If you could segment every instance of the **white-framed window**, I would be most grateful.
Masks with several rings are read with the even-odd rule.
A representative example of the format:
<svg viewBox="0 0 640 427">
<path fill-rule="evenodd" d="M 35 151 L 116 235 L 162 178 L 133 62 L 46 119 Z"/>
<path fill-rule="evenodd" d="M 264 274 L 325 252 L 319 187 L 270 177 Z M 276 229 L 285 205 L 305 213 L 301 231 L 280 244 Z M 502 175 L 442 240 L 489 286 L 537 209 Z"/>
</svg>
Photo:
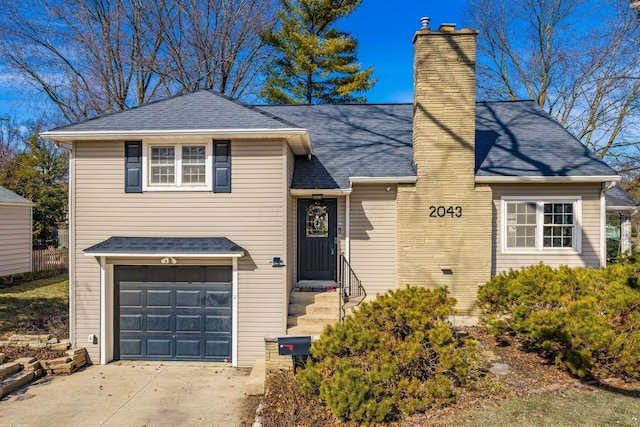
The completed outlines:
<svg viewBox="0 0 640 427">
<path fill-rule="evenodd" d="M 145 142 L 143 152 L 143 160 L 144 166 L 143 171 L 143 191 L 163 190 L 202 191 L 210 190 L 212 185 L 212 143 L 199 143 L 187 142 L 183 143 Z"/>
<path fill-rule="evenodd" d="M 539 251 L 560 253 L 569 251 L 581 253 L 581 197 L 503 197 L 501 205 L 502 219 L 502 248 L 503 252 L 521 253 Z"/>
</svg>

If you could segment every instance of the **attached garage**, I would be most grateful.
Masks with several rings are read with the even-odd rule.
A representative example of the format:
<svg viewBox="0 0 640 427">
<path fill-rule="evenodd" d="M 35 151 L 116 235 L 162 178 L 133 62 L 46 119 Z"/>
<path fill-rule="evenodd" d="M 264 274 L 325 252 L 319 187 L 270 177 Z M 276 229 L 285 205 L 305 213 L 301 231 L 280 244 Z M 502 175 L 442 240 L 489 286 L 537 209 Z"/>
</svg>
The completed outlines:
<svg viewBox="0 0 640 427">
<path fill-rule="evenodd" d="M 114 317 L 114 359 L 180 360 L 231 361 L 232 329 L 232 266 L 187 267 L 135 266 L 116 266 L 114 270 L 115 282 L 114 305 L 117 311 Z"/>
<path fill-rule="evenodd" d="M 111 360 L 161 360 L 229 362 L 237 367 L 237 319 L 238 259 L 246 254 L 243 249 L 228 239 L 218 237 L 190 238 L 112 237 L 85 250 L 85 255 L 95 257 L 100 264 L 101 325 L 99 337 L 90 335 L 89 340 L 98 340 L 100 345 L 100 363 L 104 364 Z"/>
</svg>

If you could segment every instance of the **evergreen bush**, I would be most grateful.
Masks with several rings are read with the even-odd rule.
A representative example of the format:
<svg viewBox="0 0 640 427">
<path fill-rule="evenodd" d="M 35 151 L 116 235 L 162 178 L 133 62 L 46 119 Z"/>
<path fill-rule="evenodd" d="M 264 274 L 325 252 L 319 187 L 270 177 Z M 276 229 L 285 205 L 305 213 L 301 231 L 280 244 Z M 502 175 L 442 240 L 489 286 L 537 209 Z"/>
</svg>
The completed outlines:
<svg viewBox="0 0 640 427">
<path fill-rule="evenodd" d="M 638 284 L 637 264 L 632 260 L 599 269 L 561 267 L 556 270 L 542 264 L 499 274 L 479 290 L 478 300 L 486 315 L 486 320 L 490 330 L 496 334 L 513 331 L 532 345 L 542 350 L 557 363 L 565 366 L 577 377 L 604 377 L 613 375 L 640 379 L 640 334 L 637 330 L 640 320 L 640 291 Z"/>
<path fill-rule="evenodd" d="M 455 402 L 457 388 L 472 383 L 477 373 L 476 341 L 458 339 L 454 331 L 447 323 L 447 319 L 454 311 L 455 299 L 449 297 L 446 288 L 431 290 L 421 287 L 409 287 L 401 290 L 391 291 L 369 303 L 364 303 L 342 323 L 328 327 L 318 341 L 314 342 L 311 350 L 313 358 L 296 377 L 306 395 L 319 395 L 338 418 L 364 424 L 389 421 L 404 413 L 409 414 Z"/>
</svg>

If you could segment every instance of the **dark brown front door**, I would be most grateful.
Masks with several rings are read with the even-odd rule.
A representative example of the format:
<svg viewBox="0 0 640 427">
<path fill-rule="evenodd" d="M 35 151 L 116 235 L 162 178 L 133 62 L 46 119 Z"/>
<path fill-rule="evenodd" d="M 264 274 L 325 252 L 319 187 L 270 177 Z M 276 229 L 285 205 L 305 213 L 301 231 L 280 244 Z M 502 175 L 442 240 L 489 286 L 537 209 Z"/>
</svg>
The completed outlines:
<svg viewBox="0 0 640 427">
<path fill-rule="evenodd" d="M 336 248 L 335 244 L 337 219 L 337 199 L 329 199 L 315 200 L 309 199 L 298 199 L 298 280 L 334 280 L 336 267 Z"/>
</svg>

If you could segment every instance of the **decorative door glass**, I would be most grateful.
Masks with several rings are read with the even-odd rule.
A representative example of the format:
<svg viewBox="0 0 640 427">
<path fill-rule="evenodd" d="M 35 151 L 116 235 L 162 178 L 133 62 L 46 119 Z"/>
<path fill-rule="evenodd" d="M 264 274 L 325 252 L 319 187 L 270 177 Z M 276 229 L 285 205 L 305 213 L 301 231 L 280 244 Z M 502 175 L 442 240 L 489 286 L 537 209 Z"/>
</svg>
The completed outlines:
<svg viewBox="0 0 640 427">
<path fill-rule="evenodd" d="M 306 237 L 328 237 L 329 212 L 326 205 L 321 202 L 315 202 L 309 206 L 306 211 Z"/>
</svg>

